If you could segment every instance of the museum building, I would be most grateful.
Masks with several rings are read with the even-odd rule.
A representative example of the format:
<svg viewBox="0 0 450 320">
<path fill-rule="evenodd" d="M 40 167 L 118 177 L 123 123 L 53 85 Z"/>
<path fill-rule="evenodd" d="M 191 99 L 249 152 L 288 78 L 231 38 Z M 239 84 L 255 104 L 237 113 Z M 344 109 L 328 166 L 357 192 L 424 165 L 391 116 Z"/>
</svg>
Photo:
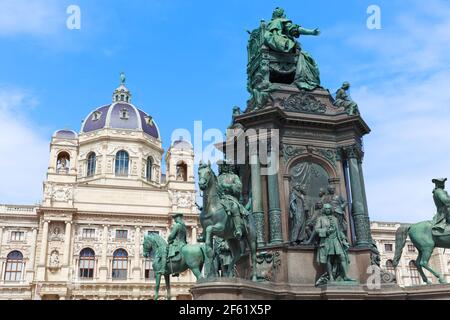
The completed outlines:
<svg viewBox="0 0 450 320">
<path fill-rule="evenodd" d="M 150 259 L 144 258 L 142 245 L 145 234 L 158 233 L 166 239 L 171 226 L 173 213 L 183 213 L 188 233 L 188 243 L 196 242 L 199 225 L 197 209 L 195 204 L 194 157 L 192 145 L 182 139 L 172 142 L 165 156 L 158 126 L 151 116 L 131 103 L 132 96 L 123 78 L 120 85 L 113 93 L 112 102 L 93 110 L 84 120 L 79 134 L 67 129 L 56 131 L 51 138 L 48 170 L 43 186 L 43 198 L 38 206 L 0 205 L 0 264 L 1 270 L 0 299 L 149 299 L 153 297 L 155 281 Z M 189 271 L 171 279 L 172 296 L 179 299 L 190 298 L 189 290 L 195 278 Z M 165 175 L 161 169 L 163 160 L 166 167 Z"/>
</svg>

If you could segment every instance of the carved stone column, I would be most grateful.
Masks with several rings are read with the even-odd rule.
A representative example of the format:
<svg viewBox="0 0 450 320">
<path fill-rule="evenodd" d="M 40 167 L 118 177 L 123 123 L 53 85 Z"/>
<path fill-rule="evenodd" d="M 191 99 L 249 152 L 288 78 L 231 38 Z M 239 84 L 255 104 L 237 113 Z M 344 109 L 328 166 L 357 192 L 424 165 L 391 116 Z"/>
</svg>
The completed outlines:
<svg viewBox="0 0 450 320">
<path fill-rule="evenodd" d="M 140 256 L 140 252 L 141 240 L 140 242 L 141 236 L 141 229 L 138 225 L 135 228 L 135 246 L 134 259 L 133 276 L 135 280 L 140 280 L 141 276 Z"/>
<path fill-rule="evenodd" d="M 268 189 L 269 211 L 269 216 L 270 244 L 277 244 L 282 243 L 281 211 L 280 206 L 280 200 L 278 180 L 278 169 L 275 174 L 268 175 Z M 269 154 L 269 158 L 272 161 L 278 161 L 278 152 L 270 151 Z"/>
<path fill-rule="evenodd" d="M 108 229 L 108 225 L 103 225 L 103 234 L 102 245 L 101 258 L 99 270 L 99 275 L 100 281 L 106 281 L 108 272 L 107 257 L 107 252 L 108 234 L 109 230 Z"/>
<path fill-rule="evenodd" d="M 68 221 L 66 222 L 65 233 L 64 252 L 64 257 L 63 266 L 69 266 L 70 262 L 71 241 L 71 237 L 72 223 Z"/>
<path fill-rule="evenodd" d="M 362 152 L 358 146 L 355 145 L 344 148 L 345 153 L 347 157 L 351 190 L 352 202 L 351 210 L 355 228 L 356 246 L 362 246 L 366 247 L 371 245 L 371 240 L 370 223 L 364 200 L 364 194 L 360 170 L 359 160 L 362 156 Z"/>
<path fill-rule="evenodd" d="M 252 205 L 253 215 L 255 220 L 257 237 L 257 246 L 265 246 L 264 225 L 264 213 L 262 203 L 261 176 L 261 171 L 256 142 L 255 141 L 254 146 L 250 145 L 250 157 L 251 177 L 252 199 Z"/>
</svg>

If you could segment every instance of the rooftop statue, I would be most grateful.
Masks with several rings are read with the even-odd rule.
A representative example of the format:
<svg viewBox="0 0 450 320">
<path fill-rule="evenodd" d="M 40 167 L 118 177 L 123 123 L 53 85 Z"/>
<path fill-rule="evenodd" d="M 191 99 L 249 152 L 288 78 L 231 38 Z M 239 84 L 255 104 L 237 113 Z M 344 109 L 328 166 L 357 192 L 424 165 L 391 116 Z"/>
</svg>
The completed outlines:
<svg viewBox="0 0 450 320">
<path fill-rule="evenodd" d="M 186 244 L 186 228 L 183 221 L 181 213 L 175 213 L 173 216 L 175 222 L 169 235 L 168 240 L 169 244 L 158 234 L 151 233 L 144 238 L 143 249 L 144 257 L 153 257 L 153 261 L 152 266 L 155 273 L 156 282 L 154 299 L 158 301 L 161 276 L 164 276 L 166 285 L 167 295 L 167 300 L 170 300 L 170 274 L 176 276 L 189 269 L 193 272 L 197 280 L 202 277 L 201 271 L 205 261 L 206 250 L 203 244 Z"/>
<path fill-rule="evenodd" d="M 401 226 L 397 229 L 396 234 L 395 256 L 393 262 L 395 268 L 398 265 L 408 236 L 418 251 L 418 256 L 415 262 L 419 273 L 423 281 L 428 284 L 432 283 L 426 276 L 423 269 L 425 269 L 438 278 L 440 283 L 446 283 L 445 279 L 442 275 L 431 268 L 429 264 L 430 259 L 435 247 L 444 248 L 450 248 L 450 215 L 449 211 L 450 205 L 450 198 L 448 194 L 445 190 L 445 183 L 447 178 L 432 179 L 432 181 L 435 185 L 433 192 L 433 199 L 437 208 L 437 212 L 432 220 L 420 222 L 415 224 Z"/>
<path fill-rule="evenodd" d="M 203 233 L 198 240 L 205 243 L 205 247 L 207 251 L 207 259 L 205 265 L 205 273 L 207 277 L 213 277 L 215 273 L 213 266 L 213 236 L 219 237 L 227 241 L 228 246 L 231 252 L 232 261 L 230 271 L 233 269 L 236 263 L 243 253 L 241 250 L 241 240 L 250 248 L 252 272 L 252 280 L 257 282 L 256 257 L 256 230 L 254 218 L 238 200 L 240 191 L 242 186 L 240 179 L 234 173 L 230 172 L 228 165 L 221 169 L 223 176 L 219 180 L 211 168 L 210 163 L 206 164 L 201 163 L 198 169 L 199 187 L 203 194 L 203 204 L 200 216 L 200 221 L 203 228 Z M 232 272 L 228 272 L 228 277 L 233 277 Z"/>
<path fill-rule="evenodd" d="M 359 115 L 359 110 L 357 104 L 352 100 L 351 99 L 347 92 L 349 90 L 350 86 L 349 82 L 344 82 L 340 89 L 336 92 L 336 98 L 334 104 L 335 106 L 339 107 L 343 107 L 348 115 L 352 116 L 353 115 Z"/>
</svg>

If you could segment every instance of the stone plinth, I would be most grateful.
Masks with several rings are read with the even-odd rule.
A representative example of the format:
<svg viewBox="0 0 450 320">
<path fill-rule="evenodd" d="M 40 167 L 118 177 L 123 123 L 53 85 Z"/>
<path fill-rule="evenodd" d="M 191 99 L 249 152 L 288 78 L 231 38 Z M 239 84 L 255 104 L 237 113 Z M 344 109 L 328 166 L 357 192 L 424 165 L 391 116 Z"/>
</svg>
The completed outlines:
<svg viewBox="0 0 450 320">
<path fill-rule="evenodd" d="M 315 246 L 298 246 L 294 247 L 287 244 L 268 246 L 258 248 L 258 266 L 257 268 L 260 278 L 265 279 L 272 283 L 287 283 L 291 285 L 302 285 L 313 286 L 317 280 L 325 271 L 324 267 L 317 263 L 316 250 Z M 356 279 L 361 283 L 365 283 L 370 274 L 367 272 L 370 265 L 370 249 L 366 248 L 350 248 L 349 253 L 350 262 L 349 269 L 349 277 Z M 237 263 L 237 270 L 239 277 L 246 279 L 251 279 L 251 270 L 248 257 L 247 255 Z"/>
<path fill-rule="evenodd" d="M 254 282 L 248 280 L 236 278 L 215 278 L 211 279 L 202 279 L 194 286 L 190 290 L 193 296 L 194 300 L 382 300 L 417 300 L 450 299 L 450 284 L 444 285 L 426 285 L 403 288 L 393 284 L 383 285 L 378 289 L 370 289 L 364 285 L 357 285 L 353 286 L 343 285 L 331 285 L 318 288 L 310 285 L 295 285 Z"/>
</svg>

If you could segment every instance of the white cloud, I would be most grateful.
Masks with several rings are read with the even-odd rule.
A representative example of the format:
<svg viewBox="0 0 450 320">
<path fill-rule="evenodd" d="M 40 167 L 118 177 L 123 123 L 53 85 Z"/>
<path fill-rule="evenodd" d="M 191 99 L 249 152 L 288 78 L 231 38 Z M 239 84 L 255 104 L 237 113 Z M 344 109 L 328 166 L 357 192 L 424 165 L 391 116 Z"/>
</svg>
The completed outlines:
<svg viewBox="0 0 450 320">
<path fill-rule="evenodd" d="M 366 81 L 363 75 L 353 92 L 353 97 L 359 104 L 362 114 L 373 130 L 365 139 L 366 160 L 364 165 L 367 193 L 370 213 L 373 220 L 407 221 L 411 222 L 431 219 L 435 212 L 432 194 L 433 185 L 430 179 L 438 177 L 450 177 L 450 55 L 450 8 L 445 1 L 427 1 L 426 3 L 416 2 L 398 17 L 395 23 L 381 33 L 373 31 L 358 35 L 349 40 L 353 46 L 369 50 L 374 53 L 375 60 L 363 66 L 355 66 L 355 72 L 368 71 Z"/>
<path fill-rule="evenodd" d="M 48 142 L 38 128 L 26 118 L 28 108 L 34 108 L 38 103 L 36 99 L 23 90 L 1 87 L 0 88 L 0 167 L 2 171 L 0 181 L 0 203 L 17 204 L 33 204 L 39 201 L 42 197 L 42 183 L 44 179 L 46 168 L 48 164 Z"/>
<path fill-rule="evenodd" d="M 65 28 L 65 21 L 67 17 L 64 7 L 61 7 L 56 0 L 0 0 L 0 36 L 7 36 L 20 34 L 41 35 L 46 35 L 54 33 Z"/>
</svg>

